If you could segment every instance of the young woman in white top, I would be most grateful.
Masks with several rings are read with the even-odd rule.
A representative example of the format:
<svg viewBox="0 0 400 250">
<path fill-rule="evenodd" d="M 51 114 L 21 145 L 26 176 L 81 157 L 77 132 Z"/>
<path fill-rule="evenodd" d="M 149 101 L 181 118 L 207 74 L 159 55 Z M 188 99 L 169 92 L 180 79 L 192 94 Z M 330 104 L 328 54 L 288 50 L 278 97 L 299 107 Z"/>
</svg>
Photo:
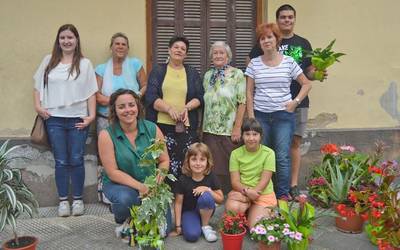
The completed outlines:
<svg viewBox="0 0 400 250">
<path fill-rule="evenodd" d="M 34 103 L 36 112 L 45 120 L 48 136 L 52 149 L 55 161 L 55 178 L 60 202 L 57 215 L 65 217 L 71 214 L 68 198 L 70 182 L 72 186 L 72 215 L 76 216 L 84 214 L 84 207 L 82 199 L 85 175 L 84 162 L 84 149 L 90 123 L 95 119 L 96 105 L 95 93 L 98 89 L 94 70 L 90 61 L 82 56 L 79 34 L 76 28 L 71 24 L 65 24 L 59 28 L 51 56 L 47 55 L 43 60 L 34 76 L 35 83 L 34 90 Z"/>
</svg>

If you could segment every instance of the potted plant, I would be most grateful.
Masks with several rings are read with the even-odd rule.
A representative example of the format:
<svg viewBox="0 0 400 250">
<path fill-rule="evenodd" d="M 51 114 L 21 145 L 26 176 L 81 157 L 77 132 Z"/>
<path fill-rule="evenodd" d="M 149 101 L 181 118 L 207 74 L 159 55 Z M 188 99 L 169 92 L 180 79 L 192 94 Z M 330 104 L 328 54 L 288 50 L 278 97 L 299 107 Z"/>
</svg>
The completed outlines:
<svg viewBox="0 0 400 250">
<path fill-rule="evenodd" d="M 131 215 L 131 220 L 130 224 L 131 230 L 130 245 L 133 247 L 136 241 L 140 249 L 165 249 L 164 239 L 167 226 L 166 215 L 173 198 L 173 194 L 169 185 L 164 182 L 164 178 L 168 178 L 172 181 L 176 180 L 175 176 L 157 168 L 154 174 L 146 178 L 144 184 L 148 187 L 149 191 L 146 197 L 142 197 L 142 202 L 140 206 L 133 206 L 130 211 Z M 160 140 L 155 140 L 154 143 L 145 149 L 139 164 L 142 167 L 147 167 L 156 164 L 159 156 L 164 151 L 165 143 Z"/>
<path fill-rule="evenodd" d="M 354 204 L 356 211 L 362 214 L 364 218 L 369 221 L 365 228 L 366 232 L 372 243 L 377 244 L 380 249 L 400 249 L 400 185 L 394 183 L 394 180 L 400 176 L 400 165 L 395 161 L 384 161 L 379 167 L 375 166 L 370 166 L 370 172 L 374 174 L 377 179 L 377 185 L 372 186 L 372 185 L 362 190 L 350 192 L 349 197 Z"/>
<path fill-rule="evenodd" d="M 311 57 L 311 62 L 312 64 L 316 69 L 314 76 L 315 80 L 323 81 L 324 77 L 324 70 L 336 62 L 341 62 L 337 59 L 346 54 L 342 53 L 335 53 L 332 49 L 333 46 L 336 40 L 335 38 L 334 40 L 330 42 L 328 46 L 324 49 L 320 48 L 317 48 L 314 50 L 306 53 L 306 57 Z"/>
<path fill-rule="evenodd" d="M 33 194 L 25 184 L 22 179 L 22 175 L 20 169 L 10 167 L 10 164 L 13 159 L 9 157 L 10 153 L 15 150 L 18 146 L 15 146 L 8 149 L 7 148 L 9 141 L 7 140 L 0 146 L 0 232 L 3 231 L 6 225 L 11 226 L 14 236 L 14 238 L 4 243 L 2 247 L 6 250 L 11 249 L 35 249 L 38 242 L 37 237 L 26 236 L 18 237 L 16 229 L 17 220 L 20 215 L 25 213 L 32 217 L 35 212 L 37 211 L 38 203 Z"/>
<path fill-rule="evenodd" d="M 312 234 L 314 230 L 314 222 L 316 218 L 315 208 L 307 201 L 307 196 L 301 194 L 298 200 L 298 205 L 294 206 L 294 202 L 289 203 L 284 200 L 278 200 L 279 208 L 279 212 L 289 226 L 290 231 L 296 234 L 296 233 L 301 234 L 302 238 L 298 237 L 297 241 L 288 241 L 288 250 L 307 250 Z M 318 216 L 325 215 L 322 214 Z"/>
<path fill-rule="evenodd" d="M 230 211 L 226 211 L 223 215 L 220 224 L 220 231 L 224 250 L 241 250 L 242 246 L 243 239 L 246 233 L 247 220 L 245 215 L 241 213 L 237 213 Z"/>
<path fill-rule="evenodd" d="M 377 163 L 381 155 L 381 145 L 377 144 L 376 153 L 372 156 L 354 151 L 356 150 L 351 146 L 343 146 L 339 147 L 334 144 L 326 144 L 320 148 L 324 156 L 321 164 L 314 167 L 312 173 L 311 178 L 308 183 L 309 191 L 310 196 L 324 206 L 334 205 L 335 209 L 339 215 L 336 219 L 336 225 L 339 230 L 349 233 L 361 233 L 363 222 L 361 217 L 355 210 L 353 205 L 348 198 L 348 195 L 351 190 L 358 190 L 366 186 L 373 184 L 373 178 L 371 172 L 367 169 Z"/>
<path fill-rule="evenodd" d="M 275 214 L 268 218 L 264 218 L 257 222 L 254 227 L 250 229 L 250 235 L 252 239 L 259 242 L 259 250 L 279 250 L 281 247 L 281 242 L 292 243 L 300 242 L 303 238 L 303 234 L 299 232 L 291 230 L 290 225 L 286 221 L 285 217 L 279 215 L 277 210 Z"/>
</svg>

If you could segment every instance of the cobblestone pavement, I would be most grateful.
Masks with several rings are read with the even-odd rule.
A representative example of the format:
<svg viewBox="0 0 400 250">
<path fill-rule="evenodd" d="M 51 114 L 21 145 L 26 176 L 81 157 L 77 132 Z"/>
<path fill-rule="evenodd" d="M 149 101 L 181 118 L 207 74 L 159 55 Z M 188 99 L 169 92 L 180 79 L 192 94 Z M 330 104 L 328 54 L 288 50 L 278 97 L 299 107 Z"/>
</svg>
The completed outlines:
<svg viewBox="0 0 400 250">
<path fill-rule="evenodd" d="M 109 211 L 107 206 L 100 204 L 87 204 L 84 216 L 76 217 L 61 218 L 57 217 L 57 207 L 40 208 L 38 217 L 33 219 L 22 219 L 18 221 L 18 229 L 19 235 L 33 235 L 39 238 L 39 242 L 38 249 L 114 249 L 133 249 L 115 237 L 114 230 L 116 225 Z M 370 243 L 364 233 L 360 234 L 348 234 L 342 233 L 336 230 L 334 224 L 334 218 L 322 218 L 317 221 L 317 227 L 314 234 L 314 239 L 310 247 L 311 250 L 321 250 L 325 249 L 340 250 L 368 250 L 377 248 Z M 209 243 L 202 239 L 195 243 L 189 243 L 184 241 L 182 237 L 169 237 L 166 241 L 166 249 L 169 250 L 217 250 L 222 249 L 222 244 L 220 239 L 214 243 Z M 247 235 L 243 244 L 243 250 L 253 250 L 257 249 L 257 244 L 251 240 Z M 0 244 L 12 237 L 11 230 L 8 228 L 0 234 Z M 223 211 L 223 206 L 219 206 L 210 224 L 215 226 Z"/>
</svg>

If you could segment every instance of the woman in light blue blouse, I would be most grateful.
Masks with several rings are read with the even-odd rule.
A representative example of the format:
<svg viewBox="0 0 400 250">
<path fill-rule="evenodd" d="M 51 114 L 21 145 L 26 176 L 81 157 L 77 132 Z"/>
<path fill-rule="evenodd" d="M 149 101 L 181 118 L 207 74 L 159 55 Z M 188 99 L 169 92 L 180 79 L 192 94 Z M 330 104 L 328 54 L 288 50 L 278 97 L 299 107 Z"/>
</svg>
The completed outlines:
<svg viewBox="0 0 400 250">
<path fill-rule="evenodd" d="M 119 89 L 130 89 L 140 96 L 144 95 L 146 90 L 147 82 L 146 74 L 143 68 L 143 64 L 139 59 L 132 57 L 128 57 L 129 47 L 129 42 L 128 38 L 124 33 L 118 32 L 113 35 L 111 39 L 110 48 L 113 56 L 106 62 L 97 66 L 95 70 L 99 92 L 96 93 L 97 109 L 97 133 L 104 129 L 109 125 L 108 118 L 108 110 L 109 100 L 112 93 Z M 99 193 L 99 200 L 108 203 L 101 191 L 102 189 L 101 179 L 99 179 L 98 189 Z M 99 178 L 101 175 L 102 169 L 100 166 L 99 173 Z"/>
</svg>

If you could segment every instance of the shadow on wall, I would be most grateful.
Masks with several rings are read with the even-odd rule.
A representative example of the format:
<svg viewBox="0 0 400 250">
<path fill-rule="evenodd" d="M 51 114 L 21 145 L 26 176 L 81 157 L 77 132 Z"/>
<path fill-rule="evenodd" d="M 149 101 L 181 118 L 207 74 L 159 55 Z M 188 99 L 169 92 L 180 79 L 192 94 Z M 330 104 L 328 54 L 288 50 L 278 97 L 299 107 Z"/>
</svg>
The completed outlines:
<svg viewBox="0 0 400 250">
<path fill-rule="evenodd" d="M 395 81 L 392 81 L 389 86 L 388 90 L 381 96 L 380 100 L 380 104 L 383 109 L 394 119 L 400 122 L 400 113 L 397 106 L 398 106 L 397 84 Z"/>
</svg>

